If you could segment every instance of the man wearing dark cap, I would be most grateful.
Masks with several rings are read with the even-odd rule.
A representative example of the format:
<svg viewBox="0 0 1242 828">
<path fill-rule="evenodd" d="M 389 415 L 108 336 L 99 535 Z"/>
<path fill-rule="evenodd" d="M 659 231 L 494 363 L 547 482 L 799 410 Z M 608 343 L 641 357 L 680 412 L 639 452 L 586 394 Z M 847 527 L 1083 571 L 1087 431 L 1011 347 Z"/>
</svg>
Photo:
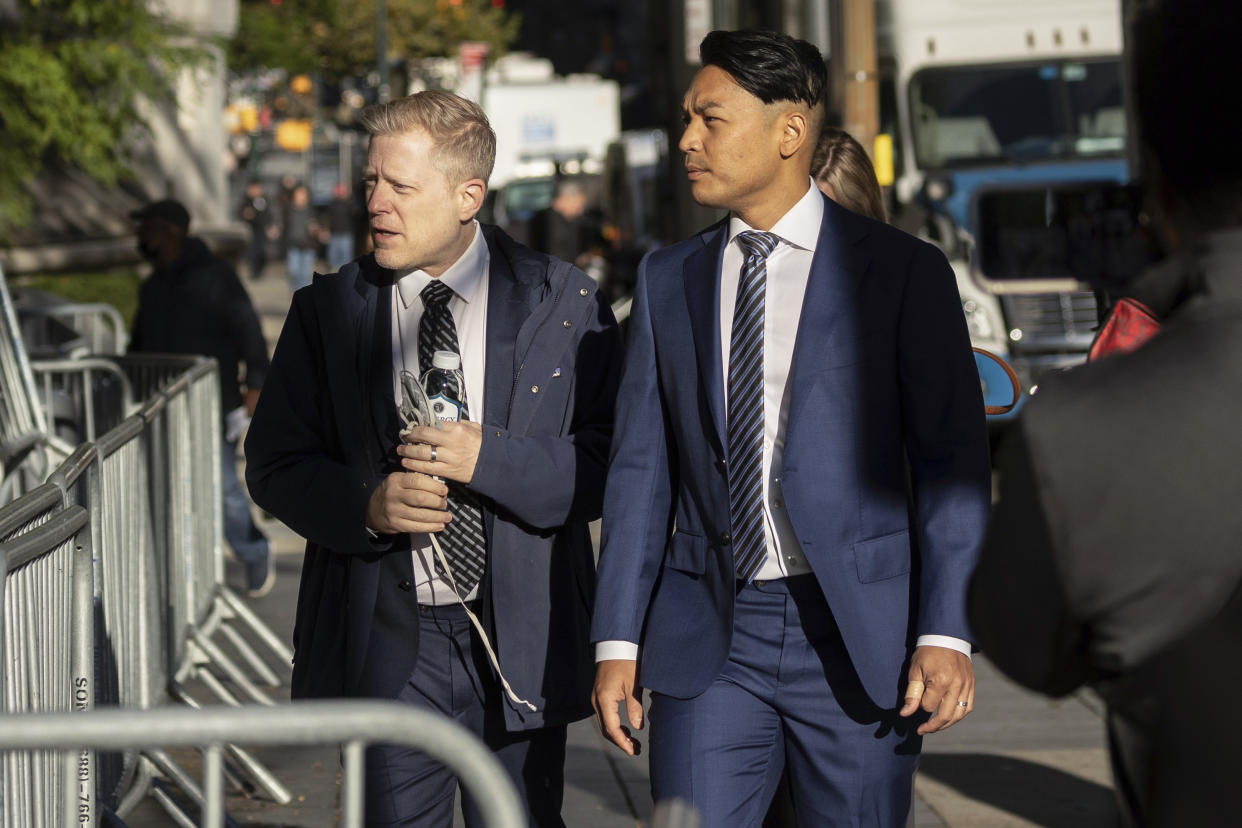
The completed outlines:
<svg viewBox="0 0 1242 828">
<path fill-rule="evenodd" d="M 190 353 L 214 357 L 220 368 L 223 435 L 221 481 L 225 538 L 245 568 L 248 596 L 261 597 L 271 590 L 275 575 L 267 539 L 254 524 L 249 502 L 236 473 L 236 445 L 242 423 L 253 412 L 268 366 L 267 349 L 254 308 L 234 269 L 223 259 L 212 253 L 201 239 L 189 236 L 190 215 L 184 205 L 172 199 L 153 202 L 130 214 L 137 223 L 138 248 L 154 269 L 142 286 L 130 347 L 131 352 Z M 238 373 L 244 363 L 244 376 Z"/>
</svg>

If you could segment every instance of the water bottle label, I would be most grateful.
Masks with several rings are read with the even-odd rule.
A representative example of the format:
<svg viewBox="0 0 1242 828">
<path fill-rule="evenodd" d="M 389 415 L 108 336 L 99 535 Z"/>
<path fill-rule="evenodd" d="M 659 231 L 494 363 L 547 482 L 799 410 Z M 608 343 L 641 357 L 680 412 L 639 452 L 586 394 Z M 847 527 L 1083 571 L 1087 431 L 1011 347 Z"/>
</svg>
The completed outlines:
<svg viewBox="0 0 1242 828">
<path fill-rule="evenodd" d="M 438 421 L 458 422 L 461 417 L 461 404 L 455 400 L 443 394 L 438 394 L 428 399 L 431 410 Z"/>
</svg>

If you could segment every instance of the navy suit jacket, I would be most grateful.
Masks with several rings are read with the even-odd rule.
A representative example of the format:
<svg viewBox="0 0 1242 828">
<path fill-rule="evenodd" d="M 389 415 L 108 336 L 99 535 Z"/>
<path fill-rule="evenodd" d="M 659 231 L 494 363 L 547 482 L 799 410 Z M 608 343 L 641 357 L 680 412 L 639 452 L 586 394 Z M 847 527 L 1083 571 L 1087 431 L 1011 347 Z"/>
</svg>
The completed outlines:
<svg viewBox="0 0 1242 828">
<path fill-rule="evenodd" d="M 587 525 L 599 514 L 622 353 L 613 312 L 590 278 L 572 266 L 518 245 L 494 227 L 483 227 L 490 258 L 483 440 L 471 489 L 481 498 L 489 547 L 489 567 L 482 585 L 483 617 L 514 692 L 539 708 L 535 714 L 505 702 L 506 723 L 511 731 L 564 723 L 589 715 L 593 663 L 587 638 L 595 587 L 594 558 Z M 253 500 L 307 539 L 294 634 L 295 659 L 292 692 L 295 697 L 356 696 L 395 698 L 411 673 L 417 653 L 418 616 L 408 535 L 370 539 L 365 530 L 366 506 L 376 486 L 399 465 L 395 449 L 401 427 L 393 397 L 390 318 L 393 275 L 367 255 L 332 274 L 295 293 L 246 442 L 248 481 Z"/>
<path fill-rule="evenodd" d="M 935 634 L 971 639 L 965 616 L 965 588 L 982 540 L 989 506 L 990 480 L 986 427 L 980 385 L 952 272 L 939 250 L 889 226 L 854 214 L 827 200 L 804 301 L 789 378 L 791 389 L 780 478 L 786 507 L 800 545 L 822 588 L 864 687 L 875 703 L 890 709 L 904 690 L 904 666 L 916 635 Z M 721 257 L 729 235 L 724 221 L 699 235 L 649 256 L 640 266 L 605 500 L 599 588 L 591 639 L 639 641 L 641 685 L 683 699 L 699 695 L 720 672 L 730 647 L 735 589 L 727 476 L 727 442 L 719 322 Z"/>
</svg>

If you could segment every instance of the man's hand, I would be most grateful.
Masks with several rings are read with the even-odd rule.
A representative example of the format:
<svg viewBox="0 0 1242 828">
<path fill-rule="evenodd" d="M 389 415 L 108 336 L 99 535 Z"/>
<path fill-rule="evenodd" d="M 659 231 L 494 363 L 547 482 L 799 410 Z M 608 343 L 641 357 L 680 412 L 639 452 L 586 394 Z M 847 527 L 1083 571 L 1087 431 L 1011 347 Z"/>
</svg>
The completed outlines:
<svg viewBox="0 0 1242 828">
<path fill-rule="evenodd" d="M 910 666 L 904 704 L 900 711 L 901 716 L 910 716 L 920 708 L 932 714 L 931 718 L 917 729 L 918 734 L 924 735 L 946 729 L 961 720 L 973 710 L 975 685 L 972 661 L 965 655 L 953 649 L 934 646 L 922 646 L 915 649 Z"/>
<path fill-rule="evenodd" d="M 468 485 L 472 480 L 482 441 L 482 429 L 480 423 L 468 422 L 442 422 L 440 427 L 418 426 L 402 434 L 405 445 L 399 446 L 398 453 L 403 457 L 402 464 L 405 469 Z"/>
<path fill-rule="evenodd" d="M 366 520 L 367 527 L 380 534 L 441 532 L 451 517 L 447 509 L 447 486 L 427 475 L 413 472 L 394 472 L 386 477 L 373 493 L 368 504 Z"/>
<path fill-rule="evenodd" d="M 636 685 L 637 661 L 617 659 L 600 661 L 597 665 L 597 673 L 592 699 L 600 728 L 604 735 L 629 755 L 637 755 L 641 749 L 641 744 L 631 736 L 631 731 L 621 724 L 618 706 L 621 701 L 625 702 L 629 723 L 636 730 L 641 730 L 643 725 L 642 688 Z"/>
</svg>

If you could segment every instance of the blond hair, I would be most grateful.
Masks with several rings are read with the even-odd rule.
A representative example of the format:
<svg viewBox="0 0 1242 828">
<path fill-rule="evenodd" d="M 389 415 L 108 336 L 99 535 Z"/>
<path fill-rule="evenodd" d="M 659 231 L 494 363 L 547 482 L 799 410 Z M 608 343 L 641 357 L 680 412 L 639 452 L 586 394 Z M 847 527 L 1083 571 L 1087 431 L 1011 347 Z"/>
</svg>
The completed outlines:
<svg viewBox="0 0 1242 828">
<path fill-rule="evenodd" d="M 386 103 L 369 106 L 361 113 L 360 120 L 370 136 L 401 135 L 417 130 L 425 131 L 436 145 L 435 161 L 451 184 L 455 185 L 476 178 L 488 182 L 494 165 L 496 149 L 496 137 L 483 110 L 474 102 L 449 92 L 432 90 L 421 92 Z"/>
<path fill-rule="evenodd" d="M 882 221 L 887 221 L 887 213 L 878 180 L 872 163 L 863 147 L 848 133 L 837 127 L 825 126 L 813 155 L 811 168 L 816 180 L 824 182 L 831 188 L 834 201 L 849 210 Z"/>
</svg>

